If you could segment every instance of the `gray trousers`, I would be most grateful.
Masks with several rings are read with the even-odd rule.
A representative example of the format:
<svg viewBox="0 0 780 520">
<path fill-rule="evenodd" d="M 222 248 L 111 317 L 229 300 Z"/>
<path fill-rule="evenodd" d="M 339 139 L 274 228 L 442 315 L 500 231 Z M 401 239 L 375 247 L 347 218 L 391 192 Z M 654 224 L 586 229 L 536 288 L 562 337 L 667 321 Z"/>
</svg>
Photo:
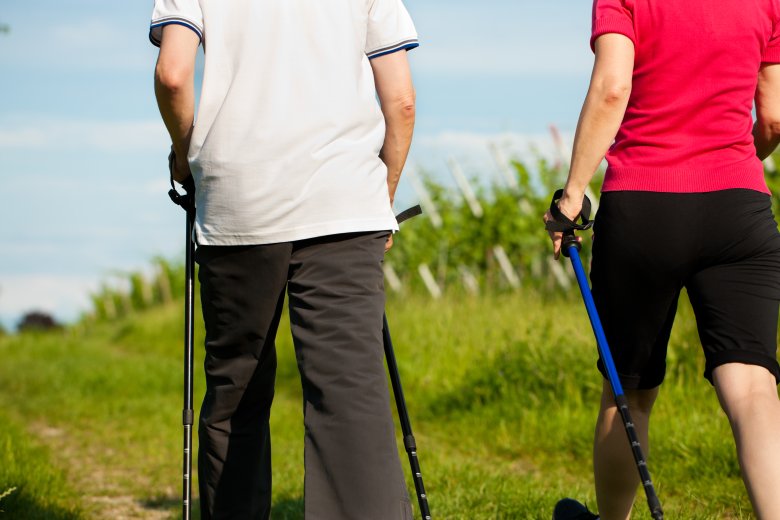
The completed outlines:
<svg viewBox="0 0 780 520">
<path fill-rule="evenodd" d="M 202 519 L 268 519 L 271 511 L 271 452 L 269 417 L 273 397 L 276 364 L 275 339 L 287 287 L 292 334 L 303 388 L 305 436 L 305 516 L 307 520 L 411 520 L 412 514 L 398 455 L 383 359 L 382 322 L 384 303 L 382 260 L 387 231 L 329 236 L 295 242 L 255 246 L 203 246 L 196 253 L 206 334 L 205 368 L 207 388 L 200 416 L 198 465 Z"/>
</svg>

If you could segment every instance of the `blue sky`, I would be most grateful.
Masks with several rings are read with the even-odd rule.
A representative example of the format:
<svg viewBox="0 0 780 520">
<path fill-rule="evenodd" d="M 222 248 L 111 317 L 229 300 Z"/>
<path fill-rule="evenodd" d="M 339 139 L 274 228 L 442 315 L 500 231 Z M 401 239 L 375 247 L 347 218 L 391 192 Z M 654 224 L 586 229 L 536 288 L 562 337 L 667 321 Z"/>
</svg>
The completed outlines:
<svg viewBox="0 0 780 520">
<path fill-rule="evenodd" d="M 182 214 L 168 201 L 166 159 L 169 142 L 157 112 L 152 89 L 152 71 L 157 52 L 146 39 L 152 1 L 100 0 L 0 0 L 0 24 L 11 25 L 10 33 L 0 35 L 0 320 L 11 329 L 24 311 L 42 309 L 70 321 L 87 307 L 88 294 L 102 283 L 117 283 L 123 272 L 147 268 L 152 256 L 176 257 L 182 250 Z M 456 0 L 405 0 L 420 34 L 421 47 L 410 54 L 418 96 L 418 124 L 409 166 L 446 176 L 445 159 L 451 156 L 462 162 L 469 175 L 493 175 L 487 143 L 496 143 L 507 156 L 528 154 L 530 144 L 548 150 L 548 124 L 555 124 L 568 136 L 573 131 L 593 60 L 587 45 L 591 4 L 584 0 L 486 0 L 479 2 Z M 413 202 L 414 194 L 403 180 L 398 192 L 401 202 Z"/>
</svg>

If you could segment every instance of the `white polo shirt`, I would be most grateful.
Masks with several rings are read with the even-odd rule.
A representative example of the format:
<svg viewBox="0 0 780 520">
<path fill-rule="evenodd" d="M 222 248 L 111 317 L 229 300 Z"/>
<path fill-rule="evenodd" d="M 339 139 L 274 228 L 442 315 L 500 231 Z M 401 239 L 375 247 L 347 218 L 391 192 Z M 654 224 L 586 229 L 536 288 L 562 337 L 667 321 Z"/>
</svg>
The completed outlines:
<svg viewBox="0 0 780 520">
<path fill-rule="evenodd" d="M 398 229 L 389 202 L 385 166 L 379 158 L 385 131 L 384 119 L 378 104 L 369 58 L 418 46 L 415 28 L 401 0 L 155 0 L 150 33 L 151 42 L 159 46 L 164 25 L 179 24 L 196 31 L 205 48 L 205 64 L 201 97 L 188 157 L 196 185 L 197 222 L 195 231 L 199 245 L 245 245 L 284 242 L 340 233 Z"/>
</svg>

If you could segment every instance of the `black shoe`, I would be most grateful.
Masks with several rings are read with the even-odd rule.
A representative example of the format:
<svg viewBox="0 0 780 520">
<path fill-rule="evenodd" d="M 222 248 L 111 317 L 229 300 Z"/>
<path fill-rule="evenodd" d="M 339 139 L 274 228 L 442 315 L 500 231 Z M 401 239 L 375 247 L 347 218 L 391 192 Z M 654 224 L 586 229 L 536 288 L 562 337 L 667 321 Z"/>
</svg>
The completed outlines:
<svg viewBox="0 0 780 520">
<path fill-rule="evenodd" d="M 598 520 L 599 516 L 589 511 L 586 506 L 575 500 L 568 498 L 564 498 L 557 503 L 554 509 L 552 520 Z"/>
</svg>

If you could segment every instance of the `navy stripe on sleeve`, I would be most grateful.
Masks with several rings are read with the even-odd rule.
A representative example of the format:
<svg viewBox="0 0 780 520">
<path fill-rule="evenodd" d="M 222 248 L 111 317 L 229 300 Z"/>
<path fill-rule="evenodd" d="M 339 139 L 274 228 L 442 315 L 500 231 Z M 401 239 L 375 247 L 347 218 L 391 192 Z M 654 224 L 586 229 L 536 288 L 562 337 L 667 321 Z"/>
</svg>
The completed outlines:
<svg viewBox="0 0 780 520">
<path fill-rule="evenodd" d="M 408 39 L 389 46 L 378 49 L 366 54 L 368 58 L 372 59 L 389 54 L 402 50 L 410 50 L 415 48 L 419 46 L 419 43 L 417 39 Z"/>
<path fill-rule="evenodd" d="M 161 43 L 161 39 L 160 39 L 162 28 L 167 25 L 180 25 L 188 28 L 194 31 L 197 35 L 200 41 L 202 42 L 203 36 L 201 29 L 190 21 L 181 17 L 169 16 L 153 21 L 150 27 L 149 38 L 152 44 L 159 47 Z"/>
</svg>

